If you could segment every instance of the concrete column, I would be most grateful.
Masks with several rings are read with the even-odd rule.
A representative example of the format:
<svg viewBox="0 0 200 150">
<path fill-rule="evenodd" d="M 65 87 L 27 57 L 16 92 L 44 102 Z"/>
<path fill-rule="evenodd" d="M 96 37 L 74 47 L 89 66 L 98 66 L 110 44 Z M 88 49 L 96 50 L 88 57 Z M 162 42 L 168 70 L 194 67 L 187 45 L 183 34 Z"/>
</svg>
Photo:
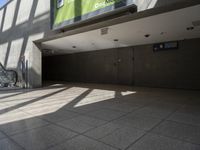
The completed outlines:
<svg viewBox="0 0 200 150">
<path fill-rule="evenodd" d="M 30 88 L 34 88 L 41 87 L 42 85 L 42 55 L 41 51 L 37 45 L 33 43 L 33 47 L 32 48 L 29 52 L 29 58 L 27 63 L 28 65 L 28 78 L 27 87 Z"/>
</svg>

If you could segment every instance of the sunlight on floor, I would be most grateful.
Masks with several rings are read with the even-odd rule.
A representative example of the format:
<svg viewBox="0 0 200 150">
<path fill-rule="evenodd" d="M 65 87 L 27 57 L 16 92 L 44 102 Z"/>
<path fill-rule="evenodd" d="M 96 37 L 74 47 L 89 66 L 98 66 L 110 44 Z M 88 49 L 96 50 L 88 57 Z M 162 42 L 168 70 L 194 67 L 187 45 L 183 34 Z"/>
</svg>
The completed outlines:
<svg viewBox="0 0 200 150">
<path fill-rule="evenodd" d="M 92 91 L 84 98 L 75 105 L 74 108 L 79 107 L 86 105 L 92 104 L 104 101 L 115 98 L 118 96 L 118 93 L 121 97 L 124 96 L 136 93 L 135 91 L 118 92 L 114 91 L 106 90 L 99 90 L 96 89 Z"/>
<path fill-rule="evenodd" d="M 108 101 L 117 97 L 121 97 L 132 94 L 136 94 L 136 91 L 126 91 L 120 92 L 122 91 L 107 90 L 97 89 L 93 89 L 82 87 L 67 87 L 67 86 L 60 88 L 54 88 L 57 86 L 63 86 L 59 84 L 53 86 L 49 89 L 43 89 L 23 92 L 23 91 L 14 92 L 1 94 L 0 117 L 0 124 L 4 124 L 7 123 L 21 120 L 53 113 L 65 107 L 69 109 L 75 109 L 85 105 L 94 104 L 99 102 Z"/>
</svg>

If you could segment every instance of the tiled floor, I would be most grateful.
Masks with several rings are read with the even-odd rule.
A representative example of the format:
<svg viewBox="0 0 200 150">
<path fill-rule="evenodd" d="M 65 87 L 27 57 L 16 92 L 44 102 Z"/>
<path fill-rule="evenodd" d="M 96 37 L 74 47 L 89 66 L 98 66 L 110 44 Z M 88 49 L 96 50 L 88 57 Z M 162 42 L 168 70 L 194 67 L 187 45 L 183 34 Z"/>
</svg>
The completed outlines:
<svg viewBox="0 0 200 150">
<path fill-rule="evenodd" d="M 39 89 L 32 90 L 0 91 L 0 150 L 200 150 L 200 91 L 194 91 L 152 88 L 147 88 L 111 85 L 85 84 L 59 84 Z"/>
</svg>

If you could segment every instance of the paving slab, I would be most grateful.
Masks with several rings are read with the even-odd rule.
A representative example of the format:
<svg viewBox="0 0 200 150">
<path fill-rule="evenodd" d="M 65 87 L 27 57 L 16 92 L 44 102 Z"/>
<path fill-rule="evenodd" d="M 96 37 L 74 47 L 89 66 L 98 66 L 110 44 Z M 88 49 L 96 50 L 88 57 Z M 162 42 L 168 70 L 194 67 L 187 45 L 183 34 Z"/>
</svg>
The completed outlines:
<svg viewBox="0 0 200 150">
<path fill-rule="evenodd" d="M 200 144 L 200 126 L 196 126 L 192 125 L 184 124 L 179 123 L 170 121 L 164 121 L 151 132 L 159 134 L 161 135 L 170 137 L 182 140 L 193 143 L 198 144 Z"/>
<path fill-rule="evenodd" d="M 7 134 L 8 135 L 12 135 L 16 134 L 36 128 L 48 125 L 49 123 L 40 119 L 36 118 L 28 118 L 30 119 L 21 120 L 13 122 L 0 125 L 0 130 Z"/>
<path fill-rule="evenodd" d="M 146 135 L 134 144 L 127 149 L 128 150 L 199 150 L 200 148 L 200 146 L 198 145 L 193 144 L 185 142 L 170 138 L 162 136 L 151 134 L 147 134 L 149 135 Z"/>
<path fill-rule="evenodd" d="M 87 115 L 101 119 L 106 121 L 110 121 L 118 118 L 126 114 L 125 112 L 118 111 L 114 110 L 116 111 L 108 109 L 99 109 L 99 110 L 88 113 L 87 114 Z"/>
<path fill-rule="evenodd" d="M 52 125 L 48 125 L 50 126 L 47 126 L 31 130 L 31 131 L 26 132 L 12 136 L 11 137 L 13 140 L 27 150 L 36 150 L 47 149 L 47 148 L 73 137 L 78 134 L 71 131 Z"/>
<path fill-rule="evenodd" d="M 0 150 L 22 150 L 24 149 L 12 141 L 6 138 L 7 139 L 4 139 L 0 140 Z"/>
<path fill-rule="evenodd" d="M 110 134 L 114 132 L 115 130 L 119 130 L 120 128 L 120 126 L 116 124 L 112 123 L 108 123 L 106 124 L 101 126 L 93 129 L 85 133 L 83 133 L 87 136 L 91 137 L 95 139 L 99 139 L 105 137 L 105 136 Z"/>
<path fill-rule="evenodd" d="M 128 115 L 114 121 L 112 122 L 114 123 L 122 126 L 133 127 L 143 130 L 147 130 L 146 131 L 150 130 L 163 120 L 160 119 L 146 116 L 142 116 L 133 114 L 128 114 Z"/>
<path fill-rule="evenodd" d="M 84 136 L 79 136 L 75 138 L 57 146 L 53 147 L 47 150 L 118 150 L 110 146 L 94 140 L 88 138 Z"/>
<path fill-rule="evenodd" d="M 104 137 L 100 139 L 99 140 L 105 143 L 121 149 L 125 149 L 126 148 L 138 139 L 145 134 L 145 132 L 134 128 L 132 128 L 122 127 L 118 129 L 109 134 Z"/>
<path fill-rule="evenodd" d="M 2 139 L 6 137 L 0 130 L 0 139 Z"/>
<path fill-rule="evenodd" d="M 106 121 L 98 119 L 92 117 L 84 116 L 81 116 L 71 119 L 59 122 L 57 124 L 66 128 L 70 129 L 79 133 L 82 133 L 87 131 L 88 130 L 96 127 L 106 123 Z"/>
</svg>

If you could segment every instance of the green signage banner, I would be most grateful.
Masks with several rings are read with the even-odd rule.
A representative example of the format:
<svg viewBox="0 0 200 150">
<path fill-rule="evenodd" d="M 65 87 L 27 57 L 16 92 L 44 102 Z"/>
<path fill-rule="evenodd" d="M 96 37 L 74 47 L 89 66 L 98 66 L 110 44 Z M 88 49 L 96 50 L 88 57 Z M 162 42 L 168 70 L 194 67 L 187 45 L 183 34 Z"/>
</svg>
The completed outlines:
<svg viewBox="0 0 200 150">
<path fill-rule="evenodd" d="M 133 5 L 135 0 L 52 0 L 52 28 L 54 29 L 58 29 L 75 23 L 81 21 L 97 16 L 102 14 L 116 10 L 125 6 Z"/>
</svg>

